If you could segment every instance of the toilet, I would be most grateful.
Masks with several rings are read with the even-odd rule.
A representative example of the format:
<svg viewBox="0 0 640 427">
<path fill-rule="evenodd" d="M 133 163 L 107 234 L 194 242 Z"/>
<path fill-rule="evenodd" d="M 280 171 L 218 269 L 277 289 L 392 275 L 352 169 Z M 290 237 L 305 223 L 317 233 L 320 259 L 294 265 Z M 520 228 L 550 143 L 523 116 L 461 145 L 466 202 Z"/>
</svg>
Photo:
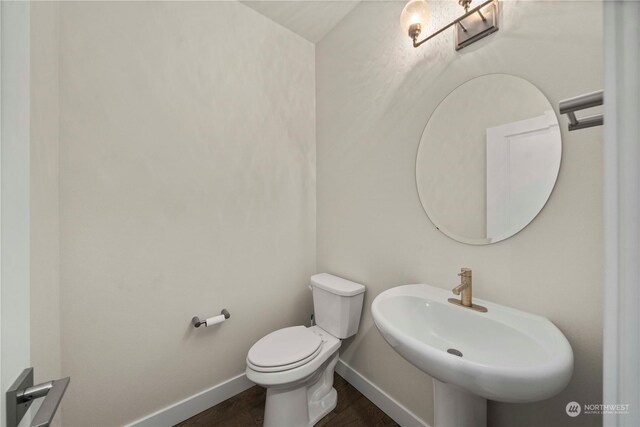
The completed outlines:
<svg viewBox="0 0 640 427">
<path fill-rule="evenodd" d="M 364 286 L 326 273 L 311 276 L 310 285 L 313 295 L 315 325 L 310 327 L 294 326 L 277 330 L 265 336 L 255 343 L 248 352 L 246 374 L 249 380 L 267 389 L 264 418 L 264 427 L 311 427 L 335 408 L 337 401 L 337 393 L 333 386 L 334 369 L 338 360 L 338 351 L 342 340 L 356 334 L 359 326 L 365 288 Z"/>
</svg>

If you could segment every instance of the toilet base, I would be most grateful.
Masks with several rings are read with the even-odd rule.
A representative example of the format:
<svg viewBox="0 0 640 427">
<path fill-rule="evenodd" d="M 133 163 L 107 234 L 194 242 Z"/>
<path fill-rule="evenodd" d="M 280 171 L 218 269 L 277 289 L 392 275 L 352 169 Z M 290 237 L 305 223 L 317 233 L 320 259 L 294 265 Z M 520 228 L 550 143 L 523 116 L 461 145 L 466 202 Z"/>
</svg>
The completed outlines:
<svg viewBox="0 0 640 427">
<path fill-rule="evenodd" d="M 292 389 L 269 387 L 267 389 L 263 427 L 312 427 L 337 406 L 337 392 L 333 386 L 333 376 L 338 357 L 338 351 L 332 356 L 310 381 L 305 384 L 300 384 Z"/>
<path fill-rule="evenodd" d="M 310 422 L 309 427 L 313 426 L 329 413 L 336 407 L 337 403 L 337 391 L 332 387 L 329 393 L 323 398 L 319 401 L 310 403 L 309 406 L 309 414 Z"/>
</svg>

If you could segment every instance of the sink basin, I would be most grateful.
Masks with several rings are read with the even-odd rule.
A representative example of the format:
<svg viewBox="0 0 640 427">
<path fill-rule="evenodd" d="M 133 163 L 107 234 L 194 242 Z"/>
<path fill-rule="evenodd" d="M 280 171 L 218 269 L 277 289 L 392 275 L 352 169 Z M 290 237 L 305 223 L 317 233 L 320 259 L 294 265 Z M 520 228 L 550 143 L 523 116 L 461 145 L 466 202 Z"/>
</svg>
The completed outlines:
<svg viewBox="0 0 640 427">
<path fill-rule="evenodd" d="M 377 327 L 387 342 L 408 361 L 437 380 L 482 398 L 506 402 L 530 402 L 545 399 L 555 395 L 565 388 L 571 378 L 573 367 L 573 354 L 570 344 L 560 330 L 546 318 L 474 298 L 474 303 L 484 306 L 489 310 L 485 313 L 479 312 L 449 303 L 447 299 L 453 296 L 450 291 L 424 284 L 394 287 L 378 295 L 372 303 L 372 314 Z"/>
</svg>

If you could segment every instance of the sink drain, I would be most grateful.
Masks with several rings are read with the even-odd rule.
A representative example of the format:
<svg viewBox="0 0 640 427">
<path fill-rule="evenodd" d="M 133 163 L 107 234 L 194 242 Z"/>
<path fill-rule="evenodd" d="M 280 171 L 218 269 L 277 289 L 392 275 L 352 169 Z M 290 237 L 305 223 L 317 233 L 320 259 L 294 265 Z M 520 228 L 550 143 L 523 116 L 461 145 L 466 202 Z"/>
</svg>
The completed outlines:
<svg viewBox="0 0 640 427">
<path fill-rule="evenodd" d="M 450 349 L 447 350 L 448 353 L 461 357 L 463 356 L 462 352 L 458 351 L 460 350 L 450 348 Z"/>
</svg>

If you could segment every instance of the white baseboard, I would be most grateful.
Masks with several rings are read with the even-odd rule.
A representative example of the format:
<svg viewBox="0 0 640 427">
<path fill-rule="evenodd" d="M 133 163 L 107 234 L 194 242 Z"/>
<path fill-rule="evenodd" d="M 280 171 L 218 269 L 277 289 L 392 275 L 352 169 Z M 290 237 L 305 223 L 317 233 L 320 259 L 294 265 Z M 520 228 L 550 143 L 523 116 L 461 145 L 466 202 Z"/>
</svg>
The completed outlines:
<svg viewBox="0 0 640 427">
<path fill-rule="evenodd" d="M 247 379 L 245 374 L 242 374 L 164 408 L 154 413 L 130 423 L 125 427 L 171 427 L 187 419 L 252 387 L 253 383 Z M 390 417 L 403 427 L 430 427 L 429 425 L 404 406 L 398 402 L 339 358 L 335 371 Z"/>
<path fill-rule="evenodd" d="M 164 408 L 154 413 L 130 423 L 125 427 L 171 427 L 193 416 L 246 390 L 255 384 L 248 380 L 245 373 L 237 376 L 203 391 Z"/>
<path fill-rule="evenodd" d="M 335 369 L 337 373 L 379 408 L 395 421 L 403 427 L 431 427 L 427 423 L 371 382 L 361 374 L 343 361 L 340 358 Z"/>
</svg>

